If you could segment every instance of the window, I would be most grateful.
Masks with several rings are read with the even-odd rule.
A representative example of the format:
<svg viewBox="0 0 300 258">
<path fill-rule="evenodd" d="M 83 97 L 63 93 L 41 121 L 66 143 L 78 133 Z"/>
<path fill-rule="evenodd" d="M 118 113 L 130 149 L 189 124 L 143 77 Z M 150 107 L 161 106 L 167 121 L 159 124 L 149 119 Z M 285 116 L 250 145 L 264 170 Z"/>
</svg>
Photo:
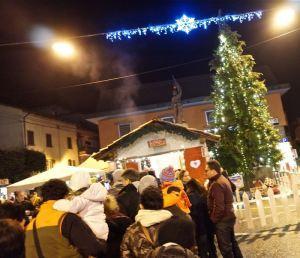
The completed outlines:
<svg viewBox="0 0 300 258">
<path fill-rule="evenodd" d="M 46 134 L 46 147 L 53 147 L 52 142 L 52 135 L 50 134 Z"/>
<path fill-rule="evenodd" d="M 68 159 L 68 166 L 72 166 L 72 160 L 70 159 Z"/>
<path fill-rule="evenodd" d="M 76 163 L 74 159 L 72 162 L 73 167 L 74 166 L 76 166 Z"/>
<path fill-rule="evenodd" d="M 30 146 L 34 146 L 34 132 L 29 130 L 27 132 L 27 145 Z"/>
<path fill-rule="evenodd" d="M 175 121 L 174 117 L 172 116 L 165 116 L 167 117 L 162 117 L 161 120 L 167 122 L 174 123 Z"/>
<path fill-rule="evenodd" d="M 54 167 L 55 161 L 54 159 L 47 159 L 46 162 L 47 169 L 52 169 Z"/>
<path fill-rule="evenodd" d="M 213 115 L 214 110 L 207 110 L 209 111 L 205 111 L 205 115 L 207 124 L 208 125 L 212 123 L 213 123 L 214 120 Z"/>
<path fill-rule="evenodd" d="M 68 149 L 72 149 L 72 138 L 71 137 L 67 137 L 67 145 Z"/>
<path fill-rule="evenodd" d="M 119 124 L 119 135 L 120 137 L 130 132 L 131 131 L 131 127 L 130 123 L 121 123 L 123 124 Z"/>
</svg>

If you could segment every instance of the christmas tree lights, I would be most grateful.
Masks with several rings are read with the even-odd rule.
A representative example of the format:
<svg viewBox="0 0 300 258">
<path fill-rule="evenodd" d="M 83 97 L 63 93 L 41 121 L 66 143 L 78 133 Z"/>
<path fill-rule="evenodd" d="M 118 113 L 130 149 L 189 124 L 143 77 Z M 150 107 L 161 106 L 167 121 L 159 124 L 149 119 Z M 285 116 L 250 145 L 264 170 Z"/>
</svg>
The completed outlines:
<svg viewBox="0 0 300 258">
<path fill-rule="evenodd" d="M 135 36 L 145 36 L 149 33 L 159 35 L 163 35 L 182 31 L 187 34 L 191 31 L 195 29 L 206 29 L 212 24 L 218 24 L 226 22 L 235 22 L 237 21 L 241 23 L 245 21 L 250 21 L 256 18 L 261 19 L 263 12 L 261 11 L 253 11 L 255 12 L 241 13 L 243 14 L 228 15 L 216 17 L 212 17 L 207 19 L 196 20 L 195 18 L 184 15 L 179 19 L 177 19 L 175 23 L 171 24 L 167 24 L 154 26 L 150 26 L 141 28 L 122 30 L 111 32 L 106 33 L 106 38 L 112 42 L 118 40 L 126 39 L 130 39 Z"/>
<path fill-rule="evenodd" d="M 218 133 L 221 138 L 216 155 L 226 169 L 232 173 L 243 173 L 249 180 L 253 175 L 253 168 L 260 165 L 267 166 L 275 166 L 282 156 L 276 147 L 280 138 L 278 131 L 270 122 L 270 116 L 265 96 L 267 92 L 264 81 L 260 79 L 261 74 L 253 71 L 255 63 L 252 55 L 243 55 L 243 48 L 246 44 L 239 40 L 239 36 L 236 32 L 232 32 L 228 26 L 224 25 L 220 25 L 219 42 L 219 46 L 215 52 L 214 59 L 211 63 L 211 69 L 215 71 L 214 81 L 212 97 L 215 106 L 213 127 L 218 129 Z"/>
</svg>

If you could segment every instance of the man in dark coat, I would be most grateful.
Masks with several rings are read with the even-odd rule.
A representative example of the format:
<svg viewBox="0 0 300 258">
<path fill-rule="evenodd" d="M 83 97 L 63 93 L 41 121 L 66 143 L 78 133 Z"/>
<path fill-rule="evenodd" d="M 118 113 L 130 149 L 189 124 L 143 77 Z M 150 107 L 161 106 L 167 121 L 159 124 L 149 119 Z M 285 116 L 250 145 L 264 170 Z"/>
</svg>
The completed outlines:
<svg viewBox="0 0 300 258">
<path fill-rule="evenodd" d="M 235 238 L 234 231 L 235 218 L 233 206 L 233 200 L 232 189 L 229 181 L 222 175 L 221 171 L 221 167 L 218 161 L 212 160 L 207 163 L 206 172 L 208 177 L 210 181 L 210 186 L 208 192 L 208 204 L 209 214 L 211 221 L 215 224 L 216 235 L 218 243 L 219 248 L 223 257 L 228 258 L 238 258 L 243 257 L 237 242 Z"/>
<path fill-rule="evenodd" d="M 123 172 L 122 176 L 122 182 L 124 186 L 122 190 L 119 193 L 117 197 L 117 201 L 120 208 L 120 212 L 131 218 L 134 222 L 134 220 L 139 208 L 140 198 L 140 196 L 137 189 L 138 184 L 139 176 L 138 172 L 132 169 L 128 169 Z"/>
</svg>

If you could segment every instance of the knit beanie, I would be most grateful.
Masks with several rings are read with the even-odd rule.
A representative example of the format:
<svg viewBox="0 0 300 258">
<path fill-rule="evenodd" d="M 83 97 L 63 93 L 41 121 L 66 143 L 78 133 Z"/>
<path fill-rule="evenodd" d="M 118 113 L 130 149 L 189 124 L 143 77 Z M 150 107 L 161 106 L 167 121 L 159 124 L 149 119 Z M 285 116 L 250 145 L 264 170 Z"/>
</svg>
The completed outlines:
<svg viewBox="0 0 300 258">
<path fill-rule="evenodd" d="M 147 176 L 142 177 L 139 184 L 138 189 L 139 193 L 142 194 L 142 193 L 147 187 L 151 186 L 158 187 L 158 184 L 156 178 L 150 175 L 145 175 Z"/>
<path fill-rule="evenodd" d="M 116 184 L 116 183 L 121 181 L 121 177 L 124 171 L 123 169 L 116 169 L 112 174 L 113 179 L 113 183 Z"/>
<path fill-rule="evenodd" d="M 165 182 L 173 182 L 175 179 L 175 172 L 173 167 L 171 166 L 167 166 L 169 167 L 164 168 L 161 173 L 160 176 L 160 180 L 161 178 L 162 183 Z"/>
</svg>

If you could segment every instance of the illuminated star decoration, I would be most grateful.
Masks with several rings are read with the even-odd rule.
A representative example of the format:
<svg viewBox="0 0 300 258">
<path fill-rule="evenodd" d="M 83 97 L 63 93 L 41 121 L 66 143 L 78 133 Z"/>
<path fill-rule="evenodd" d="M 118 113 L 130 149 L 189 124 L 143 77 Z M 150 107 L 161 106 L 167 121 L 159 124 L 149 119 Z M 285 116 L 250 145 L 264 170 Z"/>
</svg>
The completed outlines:
<svg viewBox="0 0 300 258">
<path fill-rule="evenodd" d="M 134 36 L 146 36 L 148 32 L 157 35 L 173 33 L 181 31 L 185 32 L 187 35 L 191 30 L 198 29 L 207 29 L 208 26 L 212 24 L 218 24 L 224 22 L 235 22 L 237 21 L 241 23 L 245 21 L 250 21 L 256 18 L 259 19 L 262 17 L 263 11 L 254 11 L 240 14 L 228 15 L 208 18 L 206 19 L 197 20 L 194 18 L 184 15 L 179 19 L 176 20 L 176 23 L 159 25 L 133 29 L 122 30 L 111 32 L 105 34 L 107 39 L 113 42 L 113 41 L 125 39 L 130 39 Z"/>
<path fill-rule="evenodd" d="M 197 21 L 196 23 L 195 18 L 190 18 L 185 15 L 184 14 L 181 18 L 176 20 L 177 27 L 177 31 L 183 31 L 187 34 L 192 30 L 197 28 Z"/>
</svg>

